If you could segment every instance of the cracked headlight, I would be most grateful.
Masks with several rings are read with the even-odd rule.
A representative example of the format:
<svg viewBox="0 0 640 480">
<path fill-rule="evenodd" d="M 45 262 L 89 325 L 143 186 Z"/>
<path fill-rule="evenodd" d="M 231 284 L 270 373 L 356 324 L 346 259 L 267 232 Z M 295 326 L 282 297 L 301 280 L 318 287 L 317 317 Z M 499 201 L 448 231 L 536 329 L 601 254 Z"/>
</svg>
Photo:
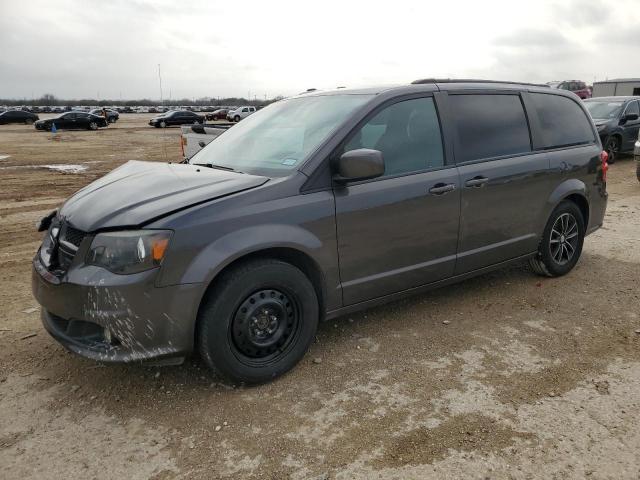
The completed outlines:
<svg viewBox="0 0 640 480">
<path fill-rule="evenodd" d="M 130 274 L 145 271 L 160 266 L 165 255 L 172 232 L 164 230 L 136 230 L 132 231 L 122 231 L 99 233 L 93 240 L 87 256 L 87 263 L 105 268 L 116 274 Z"/>
</svg>

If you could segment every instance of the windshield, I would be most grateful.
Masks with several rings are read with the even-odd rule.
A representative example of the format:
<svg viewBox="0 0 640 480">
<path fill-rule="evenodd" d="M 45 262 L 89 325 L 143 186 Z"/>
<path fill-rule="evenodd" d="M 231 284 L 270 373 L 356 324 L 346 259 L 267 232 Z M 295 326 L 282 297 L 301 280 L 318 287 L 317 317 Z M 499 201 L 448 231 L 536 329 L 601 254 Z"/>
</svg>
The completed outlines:
<svg viewBox="0 0 640 480">
<path fill-rule="evenodd" d="M 325 140 L 336 127 L 340 124 L 356 109 L 371 99 L 372 95 L 351 95 L 345 94 L 296 98 L 276 102 L 248 117 L 222 134 L 193 157 L 189 163 L 216 166 L 239 171 L 269 176 L 284 176 L 300 166 L 305 158 Z"/>
<path fill-rule="evenodd" d="M 585 103 L 586 108 L 594 119 L 616 118 L 619 114 L 623 106 L 623 102 L 594 102 L 590 101 Z"/>
</svg>

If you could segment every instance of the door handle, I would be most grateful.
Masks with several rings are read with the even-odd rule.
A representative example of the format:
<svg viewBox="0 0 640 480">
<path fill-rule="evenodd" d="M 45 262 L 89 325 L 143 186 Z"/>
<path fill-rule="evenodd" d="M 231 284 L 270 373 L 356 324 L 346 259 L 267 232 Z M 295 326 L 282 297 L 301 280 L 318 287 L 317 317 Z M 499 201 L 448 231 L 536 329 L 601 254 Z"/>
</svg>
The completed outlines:
<svg viewBox="0 0 640 480">
<path fill-rule="evenodd" d="M 482 186 L 490 180 L 486 177 L 480 176 L 478 176 L 465 182 L 465 186 L 468 187 L 480 187 Z"/>
<path fill-rule="evenodd" d="M 452 191 L 456 188 L 455 184 L 450 184 L 438 183 L 429 189 L 429 193 L 435 195 L 442 195 Z"/>
</svg>

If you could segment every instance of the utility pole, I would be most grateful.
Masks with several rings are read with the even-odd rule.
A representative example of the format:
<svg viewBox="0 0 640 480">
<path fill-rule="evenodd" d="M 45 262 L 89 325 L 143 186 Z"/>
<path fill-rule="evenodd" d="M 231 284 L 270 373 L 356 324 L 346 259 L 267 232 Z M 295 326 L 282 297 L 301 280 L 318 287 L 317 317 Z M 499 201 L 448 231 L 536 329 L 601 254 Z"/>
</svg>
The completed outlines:
<svg viewBox="0 0 640 480">
<path fill-rule="evenodd" d="M 163 97 L 162 86 L 161 71 L 161 67 L 159 63 L 158 66 L 158 71 L 159 81 L 160 95 L 161 105 L 163 105 Z"/>
</svg>

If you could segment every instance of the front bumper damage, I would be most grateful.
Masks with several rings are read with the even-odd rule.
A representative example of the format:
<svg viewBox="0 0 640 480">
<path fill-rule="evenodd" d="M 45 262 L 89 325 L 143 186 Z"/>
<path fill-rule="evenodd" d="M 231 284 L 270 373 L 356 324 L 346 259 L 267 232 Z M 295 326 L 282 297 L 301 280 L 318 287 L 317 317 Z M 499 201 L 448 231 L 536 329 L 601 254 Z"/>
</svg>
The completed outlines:
<svg viewBox="0 0 640 480">
<path fill-rule="evenodd" d="M 202 292 L 202 284 L 189 284 L 160 287 L 156 286 L 157 269 L 130 275 L 117 275 L 98 267 L 87 265 L 71 270 L 61 279 L 53 278 L 36 255 L 33 262 L 32 281 L 33 294 L 42 307 L 41 318 L 45 329 L 60 343 L 70 351 L 93 360 L 110 363 L 153 361 L 183 358 L 193 350 L 195 321 Z"/>
</svg>

